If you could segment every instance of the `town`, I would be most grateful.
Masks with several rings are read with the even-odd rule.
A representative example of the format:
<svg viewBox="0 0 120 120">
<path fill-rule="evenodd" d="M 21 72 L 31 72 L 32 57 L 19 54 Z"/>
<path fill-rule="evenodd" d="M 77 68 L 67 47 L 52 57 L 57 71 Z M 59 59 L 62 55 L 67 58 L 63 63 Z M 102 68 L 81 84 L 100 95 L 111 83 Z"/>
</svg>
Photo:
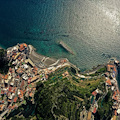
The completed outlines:
<svg viewBox="0 0 120 120">
<path fill-rule="evenodd" d="M 7 57 L 10 62 L 9 61 L 10 66 L 7 74 L 5 75 L 0 74 L 0 119 L 2 119 L 7 113 L 7 115 L 12 111 L 17 108 L 21 105 L 26 103 L 25 98 L 26 96 L 34 105 L 34 95 L 36 88 L 36 84 L 38 81 L 42 81 L 43 82 L 48 79 L 48 74 L 49 74 L 59 68 L 65 66 L 69 65 L 69 63 L 67 59 L 61 59 L 56 61 L 48 58 L 49 57 L 45 58 L 43 55 L 42 57 L 34 52 L 33 47 L 30 45 L 25 44 L 27 43 L 23 43 L 21 44 L 17 44 L 16 46 L 8 48 L 7 51 Z M 32 55 L 38 58 L 37 62 L 32 62 L 37 59 L 33 57 L 33 59 L 32 60 Z M 37 63 L 38 61 L 39 63 L 39 64 Z"/>
<path fill-rule="evenodd" d="M 85 107 L 84 109 L 81 113 L 81 117 L 83 115 L 85 115 L 85 118 L 81 118 L 84 120 L 94 120 L 94 116 L 96 113 L 98 108 L 98 104 L 99 98 L 98 96 L 101 94 L 103 94 L 102 98 L 106 98 L 105 97 L 107 94 L 109 90 L 111 90 L 113 94 L 112 96 L 113 104 L 112 108 L 111 108 L 113 112 L 113 118 L 112 116 L 111 120 L 119 120 L 120 118 L 120 94 L 118 84 L 116 79 L 117 77 L 117 66 L 119 65 L 119 61 L 115 60 L 117 59 L 113 59 L 111 60 L 106 64 L 107 70 L 108 71 L 104 73 L 106 81 L 105 82 L 106 92 L 102 93 L 102 91 L 98 89 L 97 89 L 90 94 L 92 94 L 91 99 L 91 106 L 88 112 L 87 113 Z M 86 115 L 85 113 L 86 111 Z"/>
<path fill-rule="evenodd" d="M 49 74 L 53 72 L 53 73 L 58 69 L 67 66 L 73 66 L 78 71 L 77 67 L 72 64 L 66 59 L 61 59 L 57 60 L 37 54 L 32 46 L 25 43 L 21 43 L 23 44 L 18 44 L 15 46 L 11 47 L 7 49 L 7 57 L 9 61 L 9 66 L 10 66 L 7 74 L 6 75 L 0 74 L 0 119 L 2 119 L 12 111 L 19 107 L 21 105 L 26 103 L 25 97 L 28 98 L 34 105 L 34 96 L 36 89 L 36 83 L 40 81 L 43 82 L 47 80 L 49 76 Z M 106 80 L 105 82 L 105 86 L 106 92 L 103 94 L 102 91 L 97 88 L 96 89 L 95 91 L 92 91 L 90 99 L 91 99 L 91 103 L 89 111 L 86 111 L 86 109 L 83 105 L 83 110 L 80 114 L 80 119 L 83 120 L 94 120 L 94 115 L 96 114 L 98 107 L 99 95 L 102 94 L 102 98 L 104 98 L 107 94 L 110 89 L 113 93 L 112 98 L 114 102 L 112 108 L 114 116 L 110 119 L 113 120 L 119 119 L 120 109 L 120 94 L 117 81 L 116 79 L 117 75 L 117 66 L 119 65 L 119 61 L 115 59 L 109 61 L 106 65 L 107 70 L 104 74 Z M 81 78 L 89 78 L 92 76 L 86 76 L 77 73 L 76 75 Z M 69 74 L 67 71 L 61 76 L 65 77 L 69 76 Z"/>
</svg>

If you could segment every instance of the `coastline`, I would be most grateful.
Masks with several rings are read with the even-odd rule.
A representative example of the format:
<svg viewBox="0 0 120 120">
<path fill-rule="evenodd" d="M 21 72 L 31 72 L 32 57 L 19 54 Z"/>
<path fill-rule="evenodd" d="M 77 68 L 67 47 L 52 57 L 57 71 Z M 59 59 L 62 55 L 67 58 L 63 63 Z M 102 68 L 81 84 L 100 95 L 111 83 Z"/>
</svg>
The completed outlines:
<svg viewBox="0 0 120 120">
<path fill-rule="evenodd" d="M 104 74 L 105 78 L 104 76 L 105 90 L 106 88 L 105 97 L 109 91 L 109 89 L 112 93 L 111 94 L 111 99 L 115 100 L 117 104 L 117 105 L 115 106 L 111 105 L 112 108 L 116 106 L 116 111 L 119 115 L 120 107 L 118 106 L 120 102 L 120 95 L 117 78 L 118 73 L 117 69 L 117 65 L 120 63 L 115 59 L 110 59 L 108 63 L 102 65 L 98 65 L 98 66 L 93 68 L 93 71 L 87 71 L 87 72 L 89 75 L 95 73 L 97 70 L 100 71 L 98 75 L 89 77 L 90 76 L 84 76 L 80 71 L 78 67 L 71 63 L 69 61 L 67 58 L 61 58 L 57 60 L 53 58 L 48 57 L 37 53 L 35 48 L 31 45 L 27 45 L 26 43 L 21 43 L 23 44 L 18 44 L 15 46 L 11 47 L 7 49 L 7 55 L 10 59 L 11 60 L 13 65 L 16 65 L 15 70 L 16 74 L 20 73 L 23 69 L 25 70 L 27 66 L 29 69 L 30 70 L 24 72 L 28 72 L 27 73 L 24 77 L 22 75 L 23 81 L 28 79 L 26 76 L 30 77 L 28 73 L 30 71 L 31 71 L 32 76 L 33 78 L 27 81 L 29 85 L 29 81 L 31 83 L 35 83 L 39 81 L 39 80 L 43 82 L 47 80 L 50 73 L 54 73 L 56 70 L 67 66 L 75 69 L 76 71 L 74 75 L 76 75 L 80 78 L 87 78 L 89 82 L 89 78 L 94 80 L 96 80 L 92 78 L 101 78 Z M 98 106 L 97 102 L 96 104 L 92 103 L 90 108 L 89 111 L 90 113 L 94 112 L 93 109 L 95 107 L 97 111 L 98 108 Z M 99 69 L 100 69 L 104 67 L 106 69 L 101 72 Z M 114 108 L 111 112 L 115 112 Z M 22 66 L 18 68 L 16 68 L 18 66 Z M 97 88 L 96 90 L 98 92 L 99 92 Z M 39 79 L 39 75 L 41 76 Z M 93 90 L 92 95 L 94 92 Z M 20 72 L 19 70 L 20 68 Z M 29 64 L 29 67 L 28 66 Z"/>
</svg>

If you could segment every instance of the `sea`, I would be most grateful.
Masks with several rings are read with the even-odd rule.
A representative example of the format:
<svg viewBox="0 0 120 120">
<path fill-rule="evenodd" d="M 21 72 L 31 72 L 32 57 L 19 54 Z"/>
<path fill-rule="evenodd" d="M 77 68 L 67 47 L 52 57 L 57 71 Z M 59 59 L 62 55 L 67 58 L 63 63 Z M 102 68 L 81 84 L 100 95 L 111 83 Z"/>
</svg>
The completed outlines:
<svg viewBox="0 0 120 120">
<path fill-rule="evenodd" d="M 0 47 L 7 48 L 17 44 L 17 43 L 21 43 L 26 42 L 27 44 L 31 44 L 36 48 L 38 53 L 51 57 L 53 57 L 57 59 L 62 57 L 63 58 L 68 58 L 70 62 L 76 65 L 82 71 L 89 69 L 100 64 L 106 63 L 111 57 L 115 57 L 120 60 L 120 7 L 120 0 L 0 0 Z M 69 46 L 74 53 L 74 55 L 71 54 L 59 45 L 59 41 L 62 41 Z"/>
</svg>

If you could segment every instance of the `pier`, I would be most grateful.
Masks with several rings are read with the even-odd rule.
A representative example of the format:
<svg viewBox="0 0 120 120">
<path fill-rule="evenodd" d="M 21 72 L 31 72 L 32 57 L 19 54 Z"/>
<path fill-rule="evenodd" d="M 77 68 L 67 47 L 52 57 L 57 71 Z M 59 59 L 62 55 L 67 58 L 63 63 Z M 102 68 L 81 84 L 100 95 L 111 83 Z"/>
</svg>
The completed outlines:
<svg viewBox="0 0 120 120">
<path fill-rule="evenodd" d="M 74 55 L 74 52 L 62 41 L 60 41 L 59 44 L 66 50 L 73 55 Z"/>
</svg>

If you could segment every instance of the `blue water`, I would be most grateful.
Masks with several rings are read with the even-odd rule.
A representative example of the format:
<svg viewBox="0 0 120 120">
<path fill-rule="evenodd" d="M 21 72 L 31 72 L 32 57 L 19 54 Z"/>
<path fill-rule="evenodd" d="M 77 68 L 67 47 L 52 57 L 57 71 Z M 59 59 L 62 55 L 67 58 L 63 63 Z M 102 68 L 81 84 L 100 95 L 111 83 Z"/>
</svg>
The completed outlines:
<svg viewBox="0 0 120 120">
<path fill-rule="evenodd" d="M 117 57 L 118 60 L 120 60 L 120 41 L 119 43 L 120 37 L 120 7 L 119 9 L 120 4 L 120 0 L 0 0 L 0 46 L 6 48 L 15 45 L 15 44 L 25 42 L 32 45 L 37 48 L 37 52 L 45 55 L 57 58 L 66 57 L 73 63 L 78 66 L 82 70 L 89 69 L 98 64 L 107 62 L 110 57 Z M 74 51 L 75 55 L 70 54 L 58 45 L 58 41 L 62 40 Z"/>
</svg>

